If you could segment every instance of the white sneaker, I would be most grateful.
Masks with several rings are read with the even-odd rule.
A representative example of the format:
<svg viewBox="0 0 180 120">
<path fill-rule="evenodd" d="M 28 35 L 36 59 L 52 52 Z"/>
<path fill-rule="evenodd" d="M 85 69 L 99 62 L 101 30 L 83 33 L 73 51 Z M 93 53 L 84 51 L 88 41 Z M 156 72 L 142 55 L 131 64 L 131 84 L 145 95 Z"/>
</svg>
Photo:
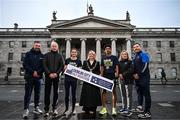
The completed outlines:
<svg viewBox="0 0 180 120">
<path fill-rule="evenodd" d="M 42 114 L 43 113 L 41 109 L 37 106 L 33 112 L 33 113 L 38 114 Z"/>
<path fill-rule="evenodd" d="M 29 110 L 27 108 L 25 111 L 24 109 L 23 117 L 24 119 L 28 119 L 29 115 Z"/>
<path fill-rule="evenodd" d="M 144 119 L 151 118 L 151 114 L 149 113 L 143 113 L 145 114 L 140 114 L 139 113 L 138 118 Z"/>
<path fill-rule="evenodd" d="M 69 110 L 67 109 L 66 109 L 63 114 L 64 115 L 68 115 L 69 114 Z"/>
<path fill-rule="evenodd" d="M 141 106 L 136 106 L 138 107 L 134 110 L 137 112 L 142 113 L 143 111 L 143 107 Z"/>
<path fill-rule="evenodd" d="M 112 108 L 112 115 L 115 116 L 117 115 L 116 108 Z"/>
<path fill-rule="evenodd" d="M 44 115 L 44 117 L 48 117 L 49 116 L 49 112 L 45 112 Z"/>
<path fill-rule="evenodd" d="M 54 116 L 58 115 L 58 113 L 56 109 L 54 110 L 53 111 L 53 116 Z"/>
<path fill-rule="evenodd" d="M 77 112 L 75 108 L 72 112 L 72 113 L 74 116 Z"/>
</svg>

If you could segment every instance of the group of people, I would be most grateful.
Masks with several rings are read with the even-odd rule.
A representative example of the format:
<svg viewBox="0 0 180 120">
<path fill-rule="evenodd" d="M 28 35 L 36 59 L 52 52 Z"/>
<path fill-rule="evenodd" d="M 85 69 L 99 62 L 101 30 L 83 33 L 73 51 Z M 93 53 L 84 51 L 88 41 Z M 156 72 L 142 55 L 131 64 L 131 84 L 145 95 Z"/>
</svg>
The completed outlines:
<svg viewBox="0 0 180 120">
<path fill-rule="evenodd" d="M 64 61 L 64 59 L 60 53 L 59 55 L 59 48 L 57 43 L 53 41 L 51 44 L 50 51 L 44 55 L 41 52 L 41 46 L 40 42 L 34 42 L 33 48 L 27 53 L 24 59 L 23 65 L 25 69 L 25 88 L 24 105 L 24 109 L 23 118 L 28 118 L 29 114 L 29 107 L 32 91 L 34 88 L 34 113 L 39 114 L 43 113 L 39 107 L 39 103 L 41 87 L 41 82 L 43 74 L 45 74 L 44 113 L 45 117 L 49 116 L 50 111 L 50 102 L 51 88 L 53 85 L 53 96 L 52 111 L 52 115 L 57 115 L 58 113 L 57 109 L 58 101 L 58 90 L 60 73 L 63 73 L 66 69 L 68 64 L 81 68 L 85 70 L 112 80 L 114 81 L 114 86 L 112 92 L 112 115 L 117 115 L 116 105 L 117 97 L 116 90 L 116 86 L 117 82 L 120 83 L 121 96 L 122 100 L 122 106 L 119 112 L 124 115 L 129 116 L 134 112 L 143 112 L 137 115 L 140 118 L 151 118 L 151 114 L 150 109 L 151 105 L 150 86 L 150 77 L 148 63 L 149 65 L 149 58 L 147 54 L 143 51 L 139 43 L 135 43 L 133 46 L 134 51 L 136 54 L 133 60 L 129 57 L 127 50 L 123 50 L 120 54 L 119 60 L 116 56 L 111 54 L 111 45 L 105 45 L 104 50 L 105 55 L 102 58 L 101 62 L 96 60 L 96 54 L 92 49 L 88 53 L 87 60 L 82 62 L 78 57 L 78 52 L 76 48 L 71 48 L 71 56 Z M 81 92 L 79 105 L 83 107 L 84 114 L 92 114 L 96 116 L 97 106 L 103 106 L 99 113 L 101 115 L 107 114 L 108 112 L 106 104 L 107 96 L 107 91 L 91 84 L 83 81 Z M 76 113 L 75 105 L 76 103 L 76 97 L 77 79 L 72 77 L 68 75 L 65 75 L 64 83 L 65 89 L 65 107 L 64 116 L 69 110 L 69 95 L 71 87 L 72 104 L 71 113 L 74 114 Z M 136 87 L 137 93 L 137 101 L 138 101 L 136 109 L 132 110 L 132 92 L 134 82 Z M 145 104 L 143 110 L 143 99 L 145 99 Z"/>
</svg>

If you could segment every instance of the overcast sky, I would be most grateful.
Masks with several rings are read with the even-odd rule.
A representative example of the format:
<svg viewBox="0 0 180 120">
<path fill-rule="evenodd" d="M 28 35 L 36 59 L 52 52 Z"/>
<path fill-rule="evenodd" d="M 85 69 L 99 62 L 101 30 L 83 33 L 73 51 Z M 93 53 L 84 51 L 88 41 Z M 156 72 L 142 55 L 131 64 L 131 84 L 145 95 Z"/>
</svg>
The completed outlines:
<svg viewBox="0 0 180 120">
<path fill-rule="evenodd" d="M 65 20 L 69 20 L 88 15 L 87 14 L 87 2 L 93 6 L 94 11 L 94 15 L 97 16 L 109 19 L 125 19 L 127 9 L 129 11 L 131 19 L 131 24 L 132 24 L 138 27 L 180 27 L 180 0 L 0 0 L 0 27 L 6 28 L 13 27 L 13 23 L 18 23 L 20 27 L 45 27 L 51 24 L 52 14 L 53 11 L 57 11 L 56 15 L 58 19 Z"/>
</svg>

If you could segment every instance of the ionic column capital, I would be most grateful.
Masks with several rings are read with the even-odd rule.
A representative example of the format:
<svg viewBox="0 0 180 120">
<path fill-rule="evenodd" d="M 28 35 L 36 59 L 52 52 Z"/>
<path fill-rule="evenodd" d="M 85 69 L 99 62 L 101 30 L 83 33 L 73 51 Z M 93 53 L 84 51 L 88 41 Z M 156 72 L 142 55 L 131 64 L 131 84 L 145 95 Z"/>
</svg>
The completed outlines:
<svg viewBox="0 0 180 120">
<path fill-rule="evenodd" d="M 127 38 L 124 40 L 128 41 L 132 41 L 132 38 Z"/>
<path fill-rule="evenodd" d="M 80 38 L 80 41 L 86 41 L 88 39 L 86 38 Z"/>
<path fill-rule="evenodd" d="M 65 38 L 65 41 L 71 41 L 73 39 L 69 38 Z"/>
<path fill-rule="evenodd" d="M 102 38 L 95 38 L 95 41 L 102 41 Z"/>
<path fill-rule="evenodd" d="M 117 41 L 117 38 L 112 38 L 109 40 L 113 41 Z"/>
</svg>

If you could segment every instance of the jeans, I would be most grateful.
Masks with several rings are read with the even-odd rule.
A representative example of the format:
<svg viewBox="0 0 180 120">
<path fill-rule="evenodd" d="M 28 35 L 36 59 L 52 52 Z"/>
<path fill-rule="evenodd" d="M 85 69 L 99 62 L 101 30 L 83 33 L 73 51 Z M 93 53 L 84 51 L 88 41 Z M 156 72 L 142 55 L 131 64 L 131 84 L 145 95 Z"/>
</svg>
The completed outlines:
<svg viewBox="0 0 180 120">
<path fill-rule="evenodd" d="M 31 101 L 31 96 L 33 88 L 34 88 L 34 101 L 35 107 L 39 106 L 40 95 L 41 87 L 41 79 L 40 79 L 29 77 L 30 78 L 26 78 L 25 81 L 26 81 L 25 85 L 25 89 L 24 102 L 24 109 L 29 109 L 30 99 Z"/>
</svg>

